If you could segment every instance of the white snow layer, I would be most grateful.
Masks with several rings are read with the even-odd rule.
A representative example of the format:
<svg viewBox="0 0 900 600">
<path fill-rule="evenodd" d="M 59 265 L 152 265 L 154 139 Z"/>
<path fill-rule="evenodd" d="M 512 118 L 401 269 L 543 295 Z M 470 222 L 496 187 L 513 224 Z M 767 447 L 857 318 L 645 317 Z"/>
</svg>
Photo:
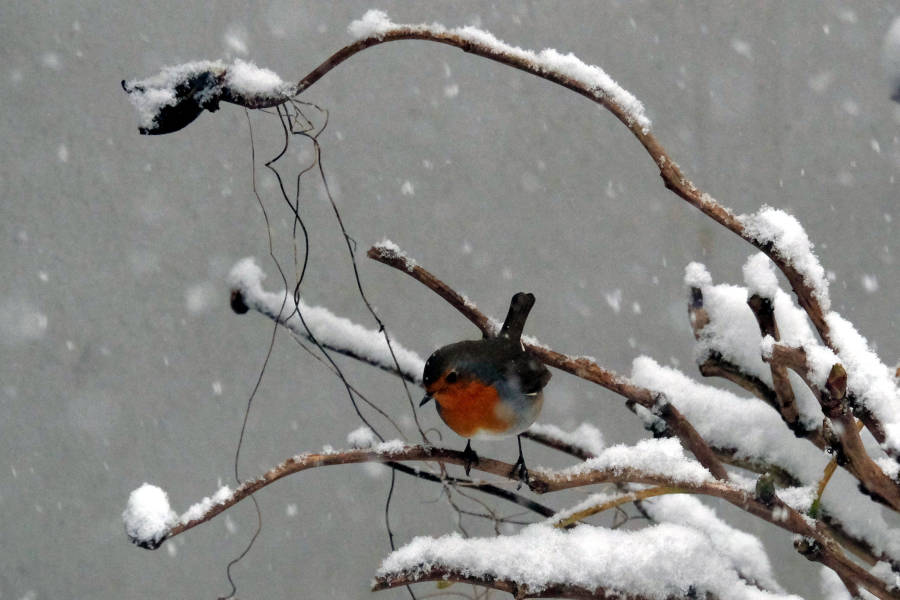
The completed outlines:
<svg viewBox="0 0 900 600">
<path fill-rule="evenodd" d="M 253 258 L 245 258 L 234 266 L 229 275 L 229 284 L 242 292 L 244 301 L 247 305 L 275 318 L 298 336 L 308 337 L 307 332 L 297 313 L 299 311 L 312 334 L 321 344 L 349 351 L 365 360 L 388 369 L 396 368 L 383 333 L 373 329 L 368 329 L 345 318 L 337 316 L 324 307 L 307 305 L 301 298 L 296 306 L 288 292 L 277 293 L 264 291 L 261 284 L 265 275 Z M 414 352 L 403 347 L 395 341 L 391 343 L 401 370 L 415 381 L 421 380 L 425 361 Z"/>
<path fill-rule="evenodd" d="M 631 380 L 637 385 L 665 394 L 668 400 L 682 412 L 704 439 L 714 447 L 735 449 L 737 458 L 761 460 L 779 465 L 804 482 L 815 482 L 820 476 L 828 458 L 810 443 L 794 436 L 784 424 L 779 414 L 772 408 L 756 398 L 745 398 L 724 390 L 697 382 L 678 370 L 661 365 L 650 357 L 643 356 L 633 359 Z"/>
<path fill-rule="evenodd" d="M 651 121 L 645 114 L 643 104 L 634 96 L 623 88 L 598 66 L 588 65 L 572 54 L 563 54 L 551 48 L 536 52 L 507 44 L 485 30 L 470 26 L 449 29 L 439 23 L 411 25 L 393 23 L 384 11 L 376 10 L 368 10 L 361 19 L 353 21 L 348 28 L 350 35 L 357 39 L 374 37 L 379 39 L 396 30 L 428 31 L 433 33 L 452 34 L 472 43 L 488 47 L 494 51 L 529 63 L 541 72 L 558 74 L 577 81 L 592 90 L 598 98 L 608 99 L 623 109 L 630 124 L 635 123 L 646 133 L 650 131 Z"/>
<path fill-rule="evenodd" d="M 759 538 L 735 528 L 719 518 L 715 511 L 702 503 L 698 498 L 684 494 L 660 496 L 643 501 L 642 506 L 656 521 L 670 523 L 691 528 L 707 536 L 712 549 L 731 562 L 731 566 L 744 578 L 766 589 L 778 592 L 784 592 L 774 577 L 768 556 Z"/>
<path fill-rule="evenodd" d="M 379 441 L 372 429 L 366 425 L 362 425 L 347 435 L 347 442 L 352 448 L 359 449 L 365 449 L 370 448 L 379 443 Z"/>
<path fill-rule="evenodd" d="M 469 576 L 507 579 L 526 584 L 530 593 L 542 590 L 553 584 L 568 584 L 593 590 L 598 588 L 657 599 L 683 595 L 692 587 L 700 598 L 709 592 L 724 598 L 754 600 L 798 597 L 762 591 L 743 581 L 729 559 L 712 546 L 706 535 L 688 527 L 672 524 L 662 524 L 636 531 L 611 530 L 585 525 L 569 530 L 559 530 L 545 524 L 535 524 L 524 528 L 515 535 L 486 538 L 463 538 L 457 532 L 438 538 L 418 537 L 385 558 L 377 575 L 386 578 L 403 574 L 416 575 L 438 566 Z"/>
<path fill-rule="evenodd" d="M 800 273 L 824 311 L 830 310 L 830 300 L 828 292 L 828 283 L 824 269 L 813 251 L 813 245 L 801 224 L 795 217 L 782 210 L 768 206 L 764 206 L 752 215 L 742 215 L 737 218 L 745 226 L 745 233 L 762 244 L 771 244 L 776 253 Z"/>
<path fill-rule="evenodd" d="M 679 440 L 672 438 L 643 440 L 632 446 L 618 444 L 603 450 L 596 457 L 559 471 L 558 475 L 565 477 L 575 477 L 596 470 L 605 470 L 622 471 L 632 469 L 669 478 L 686 484 L 697 485 L 713 480 L 712 475 L 697 461 L 686 456 Z"/>
<path fill-rule="evenodd" d="M 782 343 L 794 346 L 803 346 L 810 350 L 809 356 L 821 356 L 814 351 L 820 348 L 829 354 L 827 350 L 820 346 L 803 310 L 796 306 L 788 294 L 778 288 L 771 262 L 761 253 L 750 258 L 744 266 L 744 274 L 750 289 L 728 284 L 715 285 L 702 263 L 691 263 L 685 270 L 686 285 L 699 288 L 703 295 L 703 304 L 710 321 L 700 333 L 700 338 L 696 344 L 696 356 L 701 363 L 711 352 L 717 352 L 726 360 L 738 366 L 747 373 L 756 377 L 769 386 L 773 385 L 770 366 L 762 360 L 763 350 L 770 350 L 772 340 L 763 340 L 755 316 L 747 304 L 748 294 L 756 292 L 772 300 Z M 789 372 L 801 420 L 808 428 L 820 424 L 823 417 L 818 401 L 805 384 L 793 372 Z M 837 360 L 832 353 L 831 360 L 824 372 L 823 381 L 831 367 Z M 820 363 L 828 362 L 828 356 L 822 356 Z"/>
<path fill-rule="evenodd" d="M 848 389 L 854 393 L 858 401 L 871 411 L 884 426 L 885 438 L 884 447 L 900 455 L 900 389 L 891 369 L 884 364 L 870 347 L 867 341 L 855 328 L 852 324 L 836 312 L 832 311 L 825 315 L 832 341 L 837 351 L 837 355 L 846 370 L 848 377 L 847 383 Z"/>
<path fill-rule="evenodd" d="M 162 488 L 145 483 L 131 492 L 125 509 L 122 516 L 127 534 L 131 540 L 140 545 L 154 547 L 165 538 L 171 528 L 178 518 L 170 506 L 167 494 Z"/>
<path fill-rule="evenodd" d="M 667 399 L 683 413 L 702 437 L 715 447 L 735 450 L 735 457 L 750 460 L 761 460 L 781 467 L 806 486 L 815 486 L 830 458 L 806 441 L 795 437 L 784 424 L 776 411 L 755 397 L 743 397 L 693 380 L 678 370 L 661 365 L 649 357 L 641 356 L 633 361 L 631 379 L 635 384 L 666 394 Z M 900 559 L 900 530 L 888 523 L 881 511 L 872 511 L 870 500 L 858 492 L 855 479 L 838 472 L 832 480 L 822 501 L 823 509 L 840 521 L 849 534 L 865 540 L 878 552 L 885 552 L 895 560 Z M 811 500 L 812 487 L 779 489 L 779 497 L 797 510 L 805 512 Z M 645 418 L 656 418 L 646 411 Z M 884 458 L 879 464 L 886 464 L 889 459 Z"/>
</svg>

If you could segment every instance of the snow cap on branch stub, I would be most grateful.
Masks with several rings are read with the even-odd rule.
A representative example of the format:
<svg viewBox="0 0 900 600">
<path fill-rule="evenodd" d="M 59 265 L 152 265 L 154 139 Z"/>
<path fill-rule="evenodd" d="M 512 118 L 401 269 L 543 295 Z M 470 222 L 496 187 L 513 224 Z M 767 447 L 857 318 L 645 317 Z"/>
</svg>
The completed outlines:
<svg viewBox="0 0 900 600">
<path fill-rule="evenodd" d="M 193 121 L 205 110 L 212 112 L 218 110 L 220 101 L 238 103 L 245 106 L 271 106 L 285 100 L 292 95 L 293 85 L 284 82 L 276 73 L 259 67 L 253 63 L 237 59 L 230 64 L 219 61 L 196 61 L 163 68 L 161 72 L 145 79 L 122 81 L 122 85 L 139 114 L 139 132 L 146 135 L 159 135 L 175 132 L 185 127 Z"/>
</svg>

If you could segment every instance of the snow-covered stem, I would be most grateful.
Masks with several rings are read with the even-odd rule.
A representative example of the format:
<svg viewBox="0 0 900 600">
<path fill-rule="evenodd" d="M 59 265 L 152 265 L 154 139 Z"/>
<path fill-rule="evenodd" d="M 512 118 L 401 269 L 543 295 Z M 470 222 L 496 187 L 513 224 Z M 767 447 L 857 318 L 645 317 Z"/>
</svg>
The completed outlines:
<svg viewBox="0 0 900 600">
<path fill-rule="evenodd" d="M 825 431 L 826 440 L 839 452 L 839 462 L 846 462 L 845 468 L 871 493 L 878 497 L 894 510 L 900 512 L 900 485 L 891 479 L 871 457 L 865 449 L 854 417 L 851 413 L 846 399 L 846 372 L 838 362 L 833 367 L 823 387 L 816 382 L 809 366 L 805 349 L 777 343 L 772 346 L 770 361 L 791 369 L 800 376 L 820 402 L 824 413 L 835 425 Z"/>
<path fill-rule="evenodd" d="M 388 346 L 381 332 L 363 326 L 334 314 L 325 307 L 307 305 L 302 298 L 293 299 L 288 291 L 268 292 L 261 286 L 265 275 L 252 258 L 245 258 L 236 264 L 229 275 L 231 286 L 231 306 L 236 313 L 241 314 L 253 310 L 273 320 L 287 329 L 298 339 L 313 342 L 328 350 L 342 354 L 397 375 L 412 383 L 419 383 L 425 362 L 415 353 L 394 342 L 393 352 Z"/>
<path fill-rule="evenodd" d="M 601 367 L 587 358 L 578 358 L 560 353 L 541 345 L 524 343 L 526 350 L 546 364 L 601 386 L 622 396 L 629 402 L 642 406 L 664 420 L 672 434 L 679 438 L 684 446 L 697 457 L 698 461 L 718 479 L 728 480 L 727 471 L 706 442 L 676 407 L 671 404 L 661 395 L 631 383 L 628 379 Z M 466 318 L 475 325 L 487 336 L 495 334 L 494 322 L 442 281 L 418 264 L 410 268 L 407 259 L 399 259 L 397 253 L 374 245 L 367 253 L 369 257 L 409 275 L 443 297 Z"/>
<path fill-rule="evenodd" d="M 608 592 L 602 588 L 591 589 L 571 584 L 551 584 L 531 593 L 526 585 L 521 585 L 513 580 L 486 576 L 477 577 L 442 566 L 433 566 L 427 569 L 421 569 L 415 572 L 389 576 L 376 576 L 371 591 L 379 591 L 429 581 L 465 583 L 493 589 L 511 594 L 515 600 L 534 598 L 569 598 L 579 600 L 646 600 L 645 596 L 626 594 L 616 591 Z M 712 596 L 707 596 L 705 600 L 716 600 Z"/>
<path fill-rule="evenodd" d="M 722 499 L 743 510 L 810 541 L 804 551 L 809 559 L 821 562 L 845 577 L 850 577 L 880 598 L 900 600 L 900 593 L 888 592 L 887 585 L 848 559 L 829 535 L 824 524 L 810 520 L 775 496 L 763 500 L 740 486 L 700 475 L 698 463 L 677 462 L 676 476 L 670 463 L 642 468 L 620 464 L 614 455 L 592 467 L 590 463 L 559 471 L 532 469 L 529 473 L 528 486 L 537 493 L 546 493 L 604 483 L 638 483 L 680 489 L 685 493 L 706 495 Z M 257 478 L 247 481 L 219 501 L 205 504 L 202 514 L 174 525 L 162 539 L 168 539 L 204 523 L 265 487 L 289 475 L 314 468 L 368 462 L 395 463 L 418 462 L 465 465 L 468 459 L 463 452 L 444 448 L 388 442 L 372 448 L 301 454 L 288 459 Z M 515 481 L 514 465 L 486 457 L 480 457 L 471 469 Z M 631 453 L 632 458 L 646 453 Z"/>
</svg>

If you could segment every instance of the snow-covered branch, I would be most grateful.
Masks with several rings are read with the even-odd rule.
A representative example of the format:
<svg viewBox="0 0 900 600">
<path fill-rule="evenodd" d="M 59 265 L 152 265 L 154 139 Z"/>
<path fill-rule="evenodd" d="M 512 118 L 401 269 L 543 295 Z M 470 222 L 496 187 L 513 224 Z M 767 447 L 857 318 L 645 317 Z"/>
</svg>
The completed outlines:
<svg viewBox="0 0 900 600">
<path fill-rule="evenodd" d="M 680 598 L 690 589 L 697 598 L 728 598 L 766 600 L 784 599 L 799 600 L 797 596 L 763 591 L 743 580 L 732 562 L 715 547 L 704 533 L 683 525 L 666 523 L 637 531 L 611 530 L 599 527 L 583 526 L 564 532 L 545 524 L 532 525 L 511 536 L 468 539 L 452 534 L 437 538 L 418 537 L 386 558 L 377 574 L 374 590 L 428 580 L 466 581 L 508 592 L 517 598 L 552 597 L 606 599 L 653 599 Z"/>
<path fill-rule="evenodd" d="M 232 305 L 238 313 L 251 309 L 267 316 L 286 328 L 299 338 L 319 344 L 325 348 L 346 355 L 384 370 L 396 374 L 413 383 L 420 383 L 425 362 L 416 353 L 393 342 L 395 361 L 382 333 L 376 330 L 366 328 L 345 318 L 335 315 L 325 307 L 307 305 L 300 297 L 296 303 L 288 291 L 266 292 L 261 285 L 265 275 L 252 258 L 246 258 L 235 264 L 229 276 L 229 283 L 232 288 Z M 396 364 L 401 367 L 398 374 Z"/>
</svg>

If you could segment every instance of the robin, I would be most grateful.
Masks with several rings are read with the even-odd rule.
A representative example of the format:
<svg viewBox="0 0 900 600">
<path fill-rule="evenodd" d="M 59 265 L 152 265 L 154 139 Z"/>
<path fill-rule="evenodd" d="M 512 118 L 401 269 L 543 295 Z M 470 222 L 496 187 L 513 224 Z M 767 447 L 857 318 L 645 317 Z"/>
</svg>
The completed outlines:
<svg viewBox="0 0 900 600">
<path fill-rule="evenodd" d="M 423 377 L 426 394 L 419 406 L 434 398 L 439 416 L 456 433 L 467 439 L 465 472 L 468 476 L 472 464 L 477 464 L 478 457 L 471 447 L 471 438 L 489 439 L 517 435 L 519 456 L 511 474 L 527 482 L 528 472 L 523 458 L 520 434 L 530 427 L 540 412 L 543 400 L 542 390 L 551 378 L 551 373 L 540 361 L 525 350 L 520 338 L 526 319 L 535 301 L 534 294 L 520 292 L 513 296 L 506 319 L 497 337 L 463 341 L 445 346 L 434 352 L 426 362 Z"/>
</svg>

